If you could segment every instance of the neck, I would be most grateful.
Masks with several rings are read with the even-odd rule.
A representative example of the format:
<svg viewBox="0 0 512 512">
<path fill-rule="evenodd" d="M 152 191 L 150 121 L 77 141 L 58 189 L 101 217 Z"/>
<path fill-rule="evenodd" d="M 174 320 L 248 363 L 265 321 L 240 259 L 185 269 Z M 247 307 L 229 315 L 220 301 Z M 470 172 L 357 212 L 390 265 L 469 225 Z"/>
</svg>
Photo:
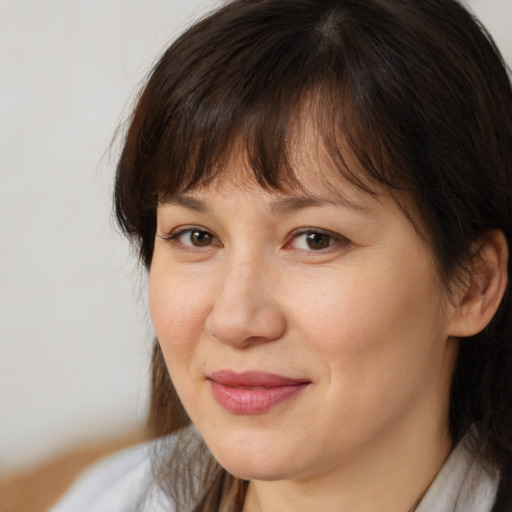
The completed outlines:
<svg viewBox="0 0 512 512">
<path fill-rule="evenodd" d="M 358 453 L 358 457 L 333 471 L 327 471 L 314 477 L 294 480 L 270 481 L 250 481 L 243 512 L 275 512 L 285 510 L 303 511 L 320 510 L 327 512 L 350 511 L 381 512 L 413 512 L 430 484 L 448 456 L 452 446 L 447 426 L 429 435 L 417 437 L 409 442 L 403 437 L 403 432 L 393 429 L 379 446 L 368 446 L 364 454 Z"/>
</svg>

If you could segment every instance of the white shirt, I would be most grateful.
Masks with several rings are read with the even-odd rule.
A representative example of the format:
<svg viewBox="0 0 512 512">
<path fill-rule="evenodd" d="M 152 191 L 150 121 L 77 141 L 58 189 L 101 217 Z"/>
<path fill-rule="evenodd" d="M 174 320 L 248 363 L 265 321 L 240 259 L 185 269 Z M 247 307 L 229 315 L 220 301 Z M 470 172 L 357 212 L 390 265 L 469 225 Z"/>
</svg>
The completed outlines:
<svg viewBox="0 0 512 512">
<path fill-rule="evenodd" d="M 50 512 L 174 512 L 174 506 L 157 486 L 152 475 L 150 452 L 155 445 L 156 440 L 148 443 L 140 444 L 110 456 L 95 464 L 83 474 Z M 466 437 L 454 449 L 437 475 L 415 512 L 490 512 L 494 503 L 499 480 L 498 471 L 486 472 L 481 458 L 469 450 Z"/>
</svg>

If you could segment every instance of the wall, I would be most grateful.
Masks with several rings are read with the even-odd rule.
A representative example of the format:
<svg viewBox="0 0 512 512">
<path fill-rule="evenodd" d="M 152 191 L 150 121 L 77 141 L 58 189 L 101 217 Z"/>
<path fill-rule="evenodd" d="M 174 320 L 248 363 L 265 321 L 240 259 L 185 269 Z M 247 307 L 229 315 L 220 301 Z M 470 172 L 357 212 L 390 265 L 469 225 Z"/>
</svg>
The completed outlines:
<svg viewBox="0 0 512 512">
<path fill-rule="evenodd" d="M 143 300 L 144 282 L 126 243 L 112 226 L 110 202 L 115 152 L 108 154 L 113 133 L 129 107 L 144 75 L 167 42 L 186 24 L 213 4 L 209 0 L 173 0 L 3 0 L 0 4 L 0 145 L 0 247 L 0 470 L 39 460 L 76 442 L 113 434 L 136 425 L 144 414 L 147 391 L 148 356 L 151 337 Z"/>
</svg>

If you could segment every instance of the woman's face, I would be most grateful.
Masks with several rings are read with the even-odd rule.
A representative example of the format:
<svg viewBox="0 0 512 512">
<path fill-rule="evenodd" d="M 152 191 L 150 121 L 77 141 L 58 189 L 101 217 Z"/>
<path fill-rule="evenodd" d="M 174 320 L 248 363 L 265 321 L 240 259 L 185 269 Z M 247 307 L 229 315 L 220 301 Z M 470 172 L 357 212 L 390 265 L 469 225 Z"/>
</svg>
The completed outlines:
<svg viewBox="0 0 512 512">
<path fill-rule="evenodd" d="M 389 195 L 370 196 L 343 180 L 333 168 L 303 162 L 297 172 L 304 191 L 280 193 L 263 190 L 244 177 L 243 167 L 235 162 L 212 184 L 177 196 L 158 206 L 154 254 L 149 276 L 150 315 L 172 379 L 187 412 L 218 461 L 233 474 L 248 479 L 296 479 L 345 470 L 358 461 L 380 454 L 414 449 L 424 439 L 447 432 L 448 391 L 456 355 L 456 341 L 450 337 L 450 321 L 453 311 L 434 268 L 431 253 L 402 211 Z"/>
</svg>

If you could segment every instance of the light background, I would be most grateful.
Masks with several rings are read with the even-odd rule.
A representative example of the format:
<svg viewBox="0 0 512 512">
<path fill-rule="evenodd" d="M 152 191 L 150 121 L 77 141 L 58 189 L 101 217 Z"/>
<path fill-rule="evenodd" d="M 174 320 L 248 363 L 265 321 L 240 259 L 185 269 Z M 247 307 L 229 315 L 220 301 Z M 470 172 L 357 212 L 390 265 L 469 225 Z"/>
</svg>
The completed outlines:
<svg viewBox="0 0 512 512">
<path fill-rule="evenodd" d="M 136 427 L 144 418 L 148 389 L 148 363 L 152 336 L 145 304 L 145 280 L 127 244 L 115 230 L 111 216 L 112 167 L 118 152 L 108 149 L 117 126 L 128 113 L 143 78 L 161 51 L 186 25 L 220 2 L 199 0 L 0 0 L 0 472 L 32 464 L 76 444 L 113 436 Z M 468 0 L 470 5 L 493 33 L 508 61 L 512 63 L 512 0 Z"/>
</svg>

